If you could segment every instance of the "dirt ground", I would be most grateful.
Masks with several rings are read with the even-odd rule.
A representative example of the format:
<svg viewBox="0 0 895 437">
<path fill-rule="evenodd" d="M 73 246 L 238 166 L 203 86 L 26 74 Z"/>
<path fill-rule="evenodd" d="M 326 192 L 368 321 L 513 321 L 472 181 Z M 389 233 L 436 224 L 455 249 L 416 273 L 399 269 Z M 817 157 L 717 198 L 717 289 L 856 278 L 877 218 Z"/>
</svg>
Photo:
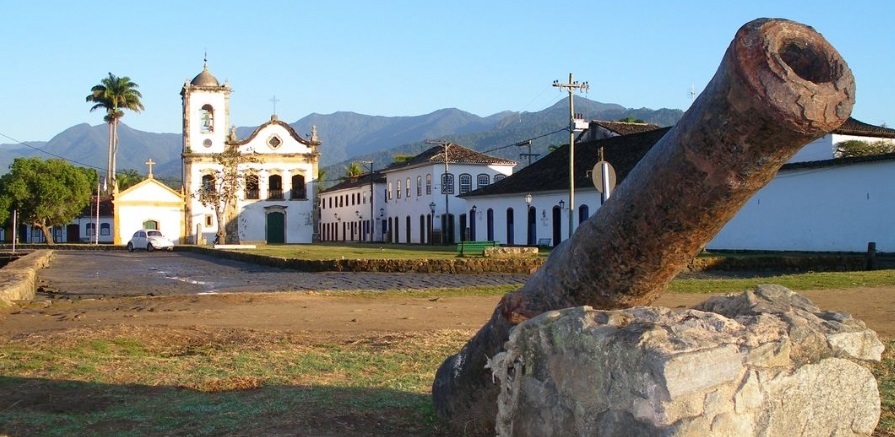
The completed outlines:
<svg viewBox="0 0 895 437">
<path fill-rule="evenodd" d="M 477 329 L 488 320 L 497 302 L 497 297 L 455 297 L 433 298 L 395 297 L 362 298 L 353 296 L 322 295 L 313 292 L 237 293 L 233 294 L 87 298 L 41 294 L 35 301 L 0 310 L 0 337 L 14 338 L 23 334 L 66 330 L 77 328 L 99 328 L 119 324 L 140 326 L 195 327 L 262 330 L 326 332 L 330 336 L 351 338 L 378 331 L 421 331 L 447 329 Z M 895 286 L 878 288 L 862 288 L 800 292 L 822 309 L 846 312 L 862 320 L 885 340 L 895 337 Z M 706 299 L 707 295 L 666 294 L 653 304 L 673 308 L 691 306 Z"/>
<path fill-rule="evenodd" d="M 121 325 L 266 330 L 290 332 L 326 332 L 338 336 L 353 337 L 379 331 L 428 331 L 446 329 L 477 329 L 488 320 L 498 301 L 499 297 L 447 297 L 435 299 L 413 297 L 413 291 L 444 287 L 450 288 L 477 285 L 522 285 L 528 275 L 436 275 L 333 272 L 329 273 L 306 273 L 260 266 L 183 252 L 166 253 L 61 251 L 54 254 L 53 262 L 39 273 L 39 293 L 34 301 L 0 310 L 0 337 L 14 337 L 21 334 Z M 895 287 L 891 287 L 800 292 L 822 309 L 846 312 L 864 321 L 883 338 L 895 338 Z M 707 299 L 707 295 L 666 294 L 653 304 L 672 308 L 690 306 Z M 406 296 L 365 298 L 339 291 L 406 289 Z"/>
<path fill-rule="evenodd" d="M 275 336 L 299 343 L 325 340 L 337 343 L 351 343 L 383 335 L 413 335 L 444 329 L 464 329 L 473 332 L 488 320 L 497 302 L 498 297 L 451 297 L 435 298 L 385 297 L 363 298 L 311 292 L 255 292 L 230 294 L 87 298 L 43 295 L 32 302 L 0 310 L 0 342 L 39 338 L 48 346 L 67 337 L 69 333 L 106 335 L 120 326 L 148 327 L 142 332 L 170 338 L 182 337 L 191 332 L 205 332 L 206 341 L 214 341 L 217 332 L 243 339 L 248 343 L 259 336 Z M 884 339 L 895 339 L 895 286 L 884 288 L 812 291 L 802 293 L 822 308 L 847 312 L 863 320 Z M 263 434 L 294 435 L 296 425 L 309 435 L 381 435 L 381 423 L 406 423 L 403 410 L 381 412 L 371 418 L 361 414 L 340 414 L 335 417 L 336 412 L 315 412 L 316 422 L 305 415 L 270 418 L 263 430 Z M 80 391 L 23 386 L 11 395 L 17 399 L 48 399 L 46 404 L 29 404 L 28 408 L 50 411 L 77 406 L 101 408 L 94 400 L 103 396 L 86 396 Z M 654 304 L 672 307 L 690 306 L 708 298 L 704 295 L 667 294 Z M 427 435 L 415 428 L 386 435 Z M 96 435 L 117 431 L 118 424 L 106 425 Z M 433 435 L 451 435 L 440 428 Z M 873 436 L 889 436 L 881 430 Z M 18 435 L 15 429 L 7 429 L 11 435 Z"/>
</svg>

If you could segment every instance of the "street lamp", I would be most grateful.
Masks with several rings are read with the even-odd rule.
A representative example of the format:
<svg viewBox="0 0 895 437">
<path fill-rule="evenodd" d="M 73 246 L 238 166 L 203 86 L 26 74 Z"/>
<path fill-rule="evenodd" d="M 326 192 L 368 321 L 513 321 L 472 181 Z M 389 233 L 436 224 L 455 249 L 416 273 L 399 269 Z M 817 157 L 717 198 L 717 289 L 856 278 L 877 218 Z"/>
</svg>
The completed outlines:
<svg viewBox="0 0 895 437">
<path fill-rule="evenodd" d="M 561 200 L 559 202 L 559 206 L 561 210 L 564 210 L 565 208 L 565 201 Z"/>
<path fill-rule="evenodd" d="M 530 208 L 531 207 L 532 199 L 532 195 L 530 194 L 526 194 L 524 197 L 525 202 L 527 206 L 528 207 Z"/>
<path fill-rule="evenodd" d="M 432 245 L 434 244 L 433 238 L 434 234 L 434 217 L 436 205 L 433 201 L 428 204 L 430 210 L 429 229 L 429 244 Z"/>
</svg>

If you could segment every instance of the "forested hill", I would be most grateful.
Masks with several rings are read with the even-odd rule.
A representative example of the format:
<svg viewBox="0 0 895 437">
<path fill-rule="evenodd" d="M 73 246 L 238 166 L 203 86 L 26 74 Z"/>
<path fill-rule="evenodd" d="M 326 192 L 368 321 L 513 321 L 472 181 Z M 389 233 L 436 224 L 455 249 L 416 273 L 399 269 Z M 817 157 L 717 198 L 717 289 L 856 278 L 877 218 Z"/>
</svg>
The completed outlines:
<svg viewBox="0 0 895 437">
<path fill-rule="evenodd" d="M 519 158 L 520 148 L 503 146 L 533 138 L 532 153 L 546 154 L 549 146 L 568 143 L 568 132 L 556 132 L 568 125 L 569 110 L 567 98 L 539 112 L 520 112 L 504 111 L 484 118 L 455 108 L 438 110 L 426 115 L 397 117 L 374 116 L 347 112 L 337 112 L 330 114 L 311 114 L 291 124 L 299 135 L 309 137 L 312 126 L 316 126 L 321 143 L 321 167 L 328 171 L 328 178 L 338 177 L 343 166 L 352 160 L 374 160 L 378 169 L 391 163 L 396 155 L 417 153 L 430 147 L 425 141 L 434 139 L 449 140 L 480 151 L 494 151 L 488 153 L 522 162 Z M 95 125 L 79 124 L 63 131 L 47 142 L 28 142 L 24 144 L 0 144 L 0 172 L 5 172 L 14 158 L 20 156 L 63 157 L 78 165 L 105 168 L 108 148 L 108 126 L 104 124 Z M 152 171 L 160 178 L 181 178 L 180 154 L 182 147 L 181 133 L 154 133 L 135 130 L 122 123 L 119 128 L 120 145 L 117 166 L 118 170 L 135 169 L 142 175 L 146 172 L 145 162 L 150 158 L 158 164 Z M 667 109 L 631 109 L 615 104 L 606 104 L 578 97 L 575 101 L 576 112 L 588 119 L 615 120 L 630 117 L 663 126 L 673 125 L 681 116 L 683 111 Z M 240 138 L 246 138 L 256 127 L 237 128 Z"/>
</svg>

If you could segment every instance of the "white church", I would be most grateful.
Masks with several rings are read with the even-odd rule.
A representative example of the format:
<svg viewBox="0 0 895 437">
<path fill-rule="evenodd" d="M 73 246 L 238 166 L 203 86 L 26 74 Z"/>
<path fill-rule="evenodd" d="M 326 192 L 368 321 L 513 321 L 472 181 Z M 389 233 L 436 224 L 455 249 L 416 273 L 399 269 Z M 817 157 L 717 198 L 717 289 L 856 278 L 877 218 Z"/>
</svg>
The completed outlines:
<svg viewBox="0 0 895 437">
<path fill-rule="evenodd" d="M 252 243 L 311 243 L 314 239 L 315 220 L 314 196 L 317 180 L 320 143 L 314 128 L 310 139 L 301 138 L 288 124 L 281 121 L 274 115 L 245 139 L 237 139 L 234 127 L 228 131 L 231 88 L 228 83 L 221 84 L 208 69 L 206 63 L 202 72 L 191 81 L 184 84 L 181 93 L 183 105 L 183 177 L 186 196 L 183 241 L 187 243 L 212 242 L 219 226 L 226 226 L 229 242 Z M 224 213 L 224 223 L 218 223 L 213 207 L 202 204 L 196 194 L 203 187 L 213 186 L 224 168 L 214 157 L 230 147 L 235 148 L 247 160 L 236 165 L 240 180 L 236 204 Z"/>
<path fill-rule="evenodd" d="M 149 170 L 146 180 L 113 196 L 114 211 L 111 217 L 102 217 L 99 222 L 112 221 L 113 236 L 101 235 L 99 241 L 122 245 L 140 228 L 158 229 L 178 244 L 209 244 L 213 242 L 219 226 L 225 226 L 228 234 L 226 243 L 311 243 L 315 237 L 314 193 L 318 175 L 319 147 L 315 128 L 309 140 L 299 136 L 292 127 L 273 116 L 246 138 L 239 139 L 230 123 L 230 97 L 232 89 L 228 83 L 221 84 L 209 70 L 206 62 L 201 72 L 181 88 L 183 127 L 182 171 L 184 184 L 181 193 L 169 188 L 152 176 L 152 159 L 147 162 Z M 238 182 L 235 195 L 237 201 L 228 208 L 223 208 L 220 223 L 213 204 L 203 204 L 198 195 L 201 189 L 223 190 L 220 181 L 225 167 L 215 158 L 229 148 L 235 148 L 243 158 L 237 165 Z"/>
</svg>

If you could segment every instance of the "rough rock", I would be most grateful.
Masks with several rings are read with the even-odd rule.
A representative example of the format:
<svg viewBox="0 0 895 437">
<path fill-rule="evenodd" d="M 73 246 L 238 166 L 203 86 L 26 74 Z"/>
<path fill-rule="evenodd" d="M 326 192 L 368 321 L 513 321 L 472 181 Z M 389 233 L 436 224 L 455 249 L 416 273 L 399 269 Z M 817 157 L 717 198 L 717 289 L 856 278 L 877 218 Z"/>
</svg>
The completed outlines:
<svg viewBox="0 0 895 437">
<path fill-rule="evenodd" d="M 738 295 L 711 298 L 694 309 L 678 310 L 654 307 L 641 307 L 601 312 L 585 306 L 544 313 L 513 328 L 505 350 L 494 357 L 489 364 L 500 387 L 496 433 L 507 436 L 571 436 L 578 435 L 625 436 L 783 435 L 870 436 L 880 417 L 880 395 L 874 378 L 864 363 L 880 360 L 883 346 L 873 331 L 847 314 L 819 310 L 809 300 L 781 286 L 764 285 Z"/>
</svg>

